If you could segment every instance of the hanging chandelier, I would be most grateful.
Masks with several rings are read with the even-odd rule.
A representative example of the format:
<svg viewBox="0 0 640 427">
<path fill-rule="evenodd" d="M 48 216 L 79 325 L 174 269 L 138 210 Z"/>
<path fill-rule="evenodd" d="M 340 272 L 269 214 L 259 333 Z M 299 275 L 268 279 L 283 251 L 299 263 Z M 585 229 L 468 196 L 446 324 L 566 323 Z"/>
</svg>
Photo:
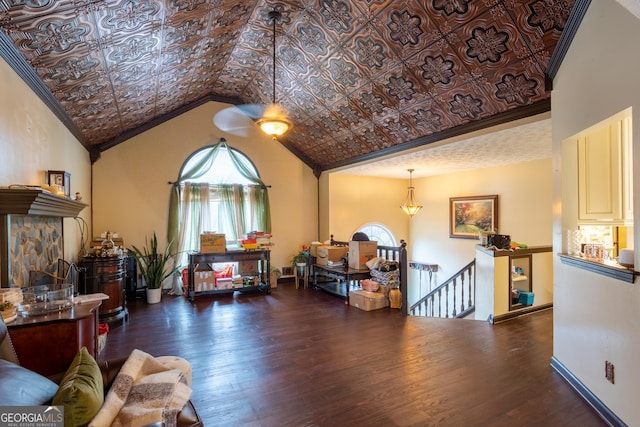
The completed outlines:
<svg viewBox="0 0 640 427">
<path fill-rule="evenodd" d="M 277 104 L 276 99 L 276 22 L 281 19 L 281 13 L 274 10 L 269 12 L 268 17 L 273 26 L 273 36 L 272 40 L 273 54 L 272 58 L 273 62 L 273 86 L 272 103 L 266 107 L 264 114 L 257 122 L 262 131 L 270 136 L 274 139 L 282 135 L 290 129 L 291 123 L 288 119 L 281 106 Z"/>
<path fill-rule="evenodd" d="M 407 196 L 405 202 L 400 206 L 405 213 L 411 217 L 417 213 L 422 207 L 421 205 L 417 205 L 414 198 L 414 188 L 412 184 L 412 173 L 415 169 L 407 169 L 410 174 L 410 184 L 408 190 Z"/>
</svg>

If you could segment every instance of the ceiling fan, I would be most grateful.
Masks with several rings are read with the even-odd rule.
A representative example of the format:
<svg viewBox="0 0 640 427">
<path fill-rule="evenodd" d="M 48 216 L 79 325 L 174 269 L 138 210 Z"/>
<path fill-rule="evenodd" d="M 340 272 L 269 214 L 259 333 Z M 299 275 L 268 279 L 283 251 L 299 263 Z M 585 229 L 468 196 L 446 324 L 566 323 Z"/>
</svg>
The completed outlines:
<svg viewBox="0 0 640 427">
<path fill-rule="evenodd" d="M 272 47 L 273 81 L 272 103 L 266 106 L 259 104 L 244 104 L 224 109 L 217 113 L 214 117 L 213 121 L 215 125 L 223 131 L 238 135 L 245 136 L 248 134 L 248 129 L 252 126 L 254 121 L 260 128 L 265 133 L 275 139 L 283 134 L 292 127 L 292 125 L 281 105 L 277 103 L 276 98 L 276 23 L 281 20 L 281 12 L 273 10 L 268 13 L 268 18 L 273 27 Z"/>
</svg>

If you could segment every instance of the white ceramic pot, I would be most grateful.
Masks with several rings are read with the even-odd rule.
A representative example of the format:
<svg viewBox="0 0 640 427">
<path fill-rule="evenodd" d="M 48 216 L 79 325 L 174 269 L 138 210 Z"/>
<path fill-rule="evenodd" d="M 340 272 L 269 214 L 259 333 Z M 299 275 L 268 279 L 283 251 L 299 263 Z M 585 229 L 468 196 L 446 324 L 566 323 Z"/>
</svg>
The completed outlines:
<svg viewBox="0 0 640 427">
<path fill-rule="evenodd" d="M 630 249 L 621 249 L 619 253 L 618 262 L 619 264 L 628 268 L 634 268 L 634 250 Z"/>
<path fill-rule="evenodd" d="M 162 288 L 152 289 L 147 288 L 146 291 L 147 302 L 148 304 L 152 304 L 159 303 L 161 300 L 162 292 Z"/>
<path fill-rule="evenodd" d="M 305 271 L 307 264 L 305 263 L 296 263 L 297 272 L 298 276 L 302 276 L 301 277 L 305 275 Z"/>
</svg>

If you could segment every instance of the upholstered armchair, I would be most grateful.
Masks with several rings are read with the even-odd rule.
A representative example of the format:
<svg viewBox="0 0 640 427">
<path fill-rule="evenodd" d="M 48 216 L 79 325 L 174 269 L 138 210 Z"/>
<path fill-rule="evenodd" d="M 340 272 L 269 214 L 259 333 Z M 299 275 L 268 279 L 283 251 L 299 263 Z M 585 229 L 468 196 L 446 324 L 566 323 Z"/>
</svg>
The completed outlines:
<svg viewBox="0 0 640 427">
<path fill-rule="evenodd" d="M 59 385 L 66 373 L 58 374 L 46 377 L 20 366 L 19 358 L 15 351 L 6 325 L 0 316 L 0 401 L 4 405 L 16 406 L 37 405 L 47 405 L 51 404 L 54 396 L 59 389 Z M 102 377 L 105 396 L 127 358 L 122 358 L 112 361 L 102 362 L 98 364 Z M 190 399 L 177 417 L 177 426 L 202 426 L 203 424 Z"/>
</svg>

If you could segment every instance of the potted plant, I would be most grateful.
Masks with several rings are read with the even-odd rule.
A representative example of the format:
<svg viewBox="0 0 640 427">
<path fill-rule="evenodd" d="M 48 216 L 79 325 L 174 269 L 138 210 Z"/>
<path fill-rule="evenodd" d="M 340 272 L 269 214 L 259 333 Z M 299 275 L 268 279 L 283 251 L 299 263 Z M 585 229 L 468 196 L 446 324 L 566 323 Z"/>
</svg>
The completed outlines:
<svg viewBox="0 0 640 427">
<path fill-rule="evenodd" d="M 301 250 L 292 257 L 291 261 L 291 265 L 297 269 L 298 275 L 303 276 L 304 274 L 304 270 L 308 262 L 309 256 L 309 252 Z"/>
<path fill-rule="evenodd" d="M 292 257 L 291 264 L 291 265 L 295 267 L 295 266 L 306 265 L 308 261 L 309 255 L 309 253 L 301 250 L 296 254 Z"/>
<path fill-rule="evenodd" d="M 170 245 L 168 245 L 163 252 L 159 251 L 157 237 L 154 231 L 153 237 L 150 240 L 145 237 L 145 245 L 142 249 L 133 245 L 129 250 L 133 255 L 141 275 L 144 279 L 147 287 L 147 303 L 154 303 L 160 302 L 162 290 L 162 282 L 177 271 L 177 267 L 171 267 L 171 263 L 173 256 L 170 252 Z"/>
</svg>

